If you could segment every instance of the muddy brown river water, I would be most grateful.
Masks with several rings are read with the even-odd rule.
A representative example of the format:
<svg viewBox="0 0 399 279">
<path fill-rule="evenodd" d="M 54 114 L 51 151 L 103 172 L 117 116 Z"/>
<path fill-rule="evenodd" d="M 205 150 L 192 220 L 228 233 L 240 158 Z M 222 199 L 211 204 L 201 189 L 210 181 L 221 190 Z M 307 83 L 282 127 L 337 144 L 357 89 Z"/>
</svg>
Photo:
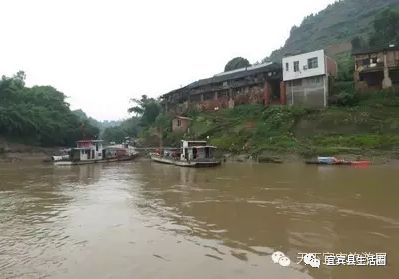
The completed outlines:
<svg viewBox="0 0 399 279">
<path fill-rule="evenodd" d="M 230 163 L 214 169 L 188 169 L 143 161 L 134 162 L 63 167 L 41 164 L 18 164 L 0 165 L 0 278 L 202 278 L 379 278 L 399 278 L 399 168 L 394 166 L 376 166 L 365 168 L 308 166 L 300 164 L 267 165 Z M 326 266 L 324 253 L 344 254 L 358 253 L 386 253 L 386 266 L 364 266 L 354 265 Z M 301 253 L 319 253 L 322 265 L 317 269 L 299 262 Z M 272 263 L 271 254 L 278 249 L 291 259 L 291 266 L 285 267 Z"/>
</svg>

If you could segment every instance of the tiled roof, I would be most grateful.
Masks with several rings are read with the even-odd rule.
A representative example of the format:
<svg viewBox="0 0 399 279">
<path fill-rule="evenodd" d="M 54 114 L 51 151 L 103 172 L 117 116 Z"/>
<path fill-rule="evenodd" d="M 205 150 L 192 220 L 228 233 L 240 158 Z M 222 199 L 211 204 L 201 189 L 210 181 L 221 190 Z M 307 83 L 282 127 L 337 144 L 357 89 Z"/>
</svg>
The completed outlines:
<svg viewBox="0 0 399 279">
<path fill-rule="evenodd" d="M 163 95 L 164 96 L 178 92 L 183 92 L 203 86 L 214 83 L 219 83 L 231 80 L 238 79 L 253 75 L 259 73 L 275 71 L 281 70 L 281 64 L 269 62 L 257 65 L 226 72 L 221 73 L 205 79 L 201 79 L 190 84 L 186 86 L 172 91 Z"/>
</svg>

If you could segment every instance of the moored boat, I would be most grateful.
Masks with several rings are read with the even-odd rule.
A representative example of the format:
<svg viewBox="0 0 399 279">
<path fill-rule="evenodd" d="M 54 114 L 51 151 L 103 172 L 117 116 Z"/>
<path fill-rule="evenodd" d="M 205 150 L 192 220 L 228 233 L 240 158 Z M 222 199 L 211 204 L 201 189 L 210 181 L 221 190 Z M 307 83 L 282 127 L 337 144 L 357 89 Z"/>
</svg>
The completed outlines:
<svg viewBox="0 0 399 279">
<path fill-rule="evenodd" d="M 305 161 L 306 164 L 321 165 L 344 165 L 363 166 L 367 166 L 371 164 L 371 162 L 366 160 L 348 161 L 350 160 L 341 160 L 334 157 L 318 157 L 316 158 L 318 159 Z"/>
<path fill-rule="evenodd" d="M 66 165 L 78 165 L 98 163 L 105 163 L 110 162 L 125 161 L 134 159 L 138 154 L 133 147 L 128 146 L 124 145 L 116 145 L 105 147 L 103 147 L 103 140 L 81 140 L 77 142 L 77 147 L 71 149 L 69 153 L 69 158 L 64 157 L 59 160 L 55 160 L 54 164 L 59 166 Z"/>
<path fill-rule="evenodd" d="M 181 140 L 181 149 L 169 150 L 165 150 L 158 152 L 150 154 L 151 159 L 155 162 L 159 163 L 170 164 L 182 167 L 210 167 L 217 166 L 221 164 L 220 160 L 215 159 L 214 155 L 216 147 L 208 145 L 206 141 L 191 141 Z"/>
</svg>

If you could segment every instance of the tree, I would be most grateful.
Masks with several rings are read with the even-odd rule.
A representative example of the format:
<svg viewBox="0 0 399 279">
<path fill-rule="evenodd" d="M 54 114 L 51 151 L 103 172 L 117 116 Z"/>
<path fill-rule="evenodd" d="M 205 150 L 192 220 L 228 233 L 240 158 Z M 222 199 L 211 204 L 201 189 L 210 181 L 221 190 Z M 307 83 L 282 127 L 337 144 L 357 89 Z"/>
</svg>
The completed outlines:
<svg viewBox="0 0 399 279">
<path fill-rule="evenodd" d="M 156 131 L 155 134 L 159 137 L 160 143 L 161 148 L 162 148 L 164 135 L 167 130 L 171 125 L 171 118 L 164 114 L 159 114 L 156 119 L 154 123 L 154 127 Z"/>
<path fill-rule="evenodd" d="M 132 118 L 122 121 L 119 125 L 105 128 L 104 132 L 102 137 L 105 141 L 110 142 L 112 141 L 120 143 L 124 141 L 126 137 L 137 137 L 140 131 L 139 122 L 140 124 L 140 119 L 136 117 L 132 117 Z"/>
<path fill-rule="evenodd" d="M 50 86 L 36 86 L 29 88 L 25 86 L 25 73 L 21 71 L 11 78 L 3 76 L 0 82 L 0 136 L 8 137 L 21 142 L 45 146 L 66 145 L 73 145 L 76 140 L 81 139 L 84 135 L 88 138 L 95 138 L 98 134 L 99 130 L 85 121 L 81 121 L 77 116 L 72 113 L 67 102 L 65 101 L 66 97 L 63 93 Z"/>
<path fill-rule="evenodd" d="M 140 100 L 136 99 L 131 99 L 132 102 L 136 103 L 136 105 L 128 109 L 129 114 L 130 113 L 135 113 L 136 115 L 141 117 L 141 124 L 143 127 L 147 127 L 154 123 L 156 118 L 160 114 L 161 110 L 161 108 L 160 104 L 158 100 L 152 98 L 148 98 L 147 95 L 142 95 L 141 99 Z"/>
<path fill-rule="evenodd" d="M 251 66 L 251 65 L 248 60 L 242 57 L 237 57 L 230 60 L 225 66 L 224 72 L 225 70 L 225 72 L 246 67 Z"/>
<path fill-rule="evenodd" d="M 399 44 L 399 12 L 393 10 L 388 8 L 386 9 L 376 16 L 373 23 L 374 28 L 374 32 L 370 37 L 369 42 L 370 46 L 380 46 L 384 45 L 388 46 L 390 44 Z"/>
</svg>

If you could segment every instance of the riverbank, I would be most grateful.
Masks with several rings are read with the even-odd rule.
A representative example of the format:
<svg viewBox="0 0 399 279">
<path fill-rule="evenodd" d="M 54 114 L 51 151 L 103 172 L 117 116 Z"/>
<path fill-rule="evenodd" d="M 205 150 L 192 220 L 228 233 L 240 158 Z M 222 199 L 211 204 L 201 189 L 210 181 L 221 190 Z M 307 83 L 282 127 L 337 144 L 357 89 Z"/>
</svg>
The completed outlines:
<svg viewBox="0 0 399 279">
<path fill-rule="evenodd" d="M 0 139 L 0 163 L 12 163 L 24 161 L 30 161 L 39 162 L 49 158 L 51 156 L 56 153 L 59 148 L 52 147 L 52 148 L 45 147 L 41 147 L 29 145 L 16 143 L 10 143 L 4 139 Z"/>
<path fill-rule="evenodd" d="M 224 163 L 230 163 L 237 162 L 247 164 L 277 164 L 294 163 L 303 164 L 308 158 L 296 153 L 286 153 L 262 152 L 260 155 L 256 156 L 246 153 L 237 154 L 227 153 L 220 153 L 219 155 L 222 159 Z M 21 149 L 15 149 L 0 154 L 0 164 L 17 163 L 40 163 L 50 158 L 54 154 L 56 153 L 57 149 L 53 148 L 44 148 L 28 146 L 25 146 Z M 348 154 L 335 154 L 337 158 L 351 161 L 354 160 L 366 160 L 370 161 L 372 165 L 380 165 L 399 166 L 399 159 L 388 152 L 384 153 L 378 153 L 372 154 L 371 151 L 368 155 Z"/>
<path fill-rule="evenodd" d="M 282 106 L 272 106 L 267 108 L 261 105 L 244 105 L 212 112 L 200 112 L 192 111 L 187 114 L 192 120 L 188 133 L 174 133 L 168 128 L 164 130 L 163 141 L 165 146 L 178 146 L 181 139 L 208 139 L 209 143 L 218 147 L 219 156 L 227 161 L 272 163 L 291 162 L 301 162 L 319 156 L 333 156 L 348 160 L 369 160 L 376 164 L 395 164 L 399 159 L 399 96 L 395 96 L 392 92 L 376 92 L 372 95 L 363 95 L 350 102 L 352 106 L 333 106 L 323 109 L 312 109 Z M 0 139 L 0 161 L 12 162 L 22 160 L 42 160 L 54 154 L 58 148 L 45 148 L 7 142 Z M 139 141 L 145 146 L 159 146 L 159 136 L 154 134 L 154 127 L 149 127 L 142 135 Z"/>
<path fill-rule="evenodd" d="M 236 154 L 226 153 L 222 155 L 225 162 L 253 163 L 266 164 L 274 164 L 297 163 L 303 163 L 307 160 L 311 158 L 306 158 L 298 154 L 284 153 L 268 153 L 265 152 L 260 155 L 261 156 L 255 157 L 249 154 Z M 366 155 L 348 154 L 336 154 L 335 157 L 339 159 L 343 159 L 348 161 L 365 160 L 370 161 L 371 165 L 378 166 L 386 165 L 387 166 L 399 166 L 399 159 L 390 155 L 389 153 L 381 154 L 371 154 Z M 314 160 L 317 157 L 313 157 Z"/>
<path fill-rule="evenodd" d="M 266 108 L 261 105 L 242 105 L 232 109 L 227 109 L 211 112 L 192 112 L 188 114 L 192 119 L 189 132 L 184 134 L 178 134 L 167 131 L 164 136 L 164 144 L 171 146 L 178 143 L 180 139 L 208 139 L 209 143 L 216 146 L 222 154 L 230 154 L 226 157 L 238 158 L 239 161 L 251 160 L 267 162 L 292 161 L 301 161 L 318 156 L 334 156 L 350 160 L 363 159 L 371 160 L 380 163 L 399 160 L 399 97 L 390 92 L 375 92 L 376 94 L 359 96 L 350 106 L 333 106 L 323 109 L 312 109 L 282 106 L 273 106 Z"/>
</svg>

